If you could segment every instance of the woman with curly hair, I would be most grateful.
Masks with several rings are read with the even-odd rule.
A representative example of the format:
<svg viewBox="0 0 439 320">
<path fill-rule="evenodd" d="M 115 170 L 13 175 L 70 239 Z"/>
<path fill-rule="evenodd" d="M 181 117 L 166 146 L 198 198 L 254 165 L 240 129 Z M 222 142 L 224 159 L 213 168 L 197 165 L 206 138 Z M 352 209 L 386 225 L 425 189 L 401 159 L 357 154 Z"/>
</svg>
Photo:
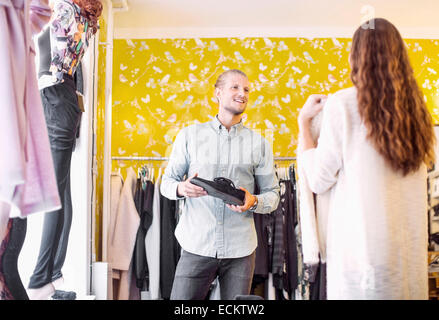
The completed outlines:
<svg viewBox="0 0 439 320">
<path fill-rule="evenodd" d="M 350 56 L 352 87 L 339 91 L 327 99 L 322 95 L 311 95 L 299 113 L 299 159 L 311 190 L 319 195 L 331 189 L 331 199 L 327 217 L 326 249 L 327 261 L 327 299 L 428 299 L 427 249 L 428 245 L 427 198 L 427 167 L 433 163 L 435 138 L 431 117 L 424 102 L 423 95 L 416 82 L 403 39 L 394 25 L 384 19 L 376 18 L 373 23 L 365 24 L 358 28 L 353 37 Z M 323 109 L 320 135 L 316 145 L 311 135 L 311 119 Z"/>
<path fill-rule="evenodd" d="M 53 5 L 53 13 L 47 28 L 43 31 L 38 40 L 38 45 L 40 60 L 38 77 L 38 84 L 43 105 L 48 131 L 58 190 L 62 207 L 57 210 L 45 214 L 41 244 L 37 264 L 31 277 L 28 289 L 28 295 L 30 299 L 46 299 L 54 293 L 58 283 L 62 282 L 63 277 L 61 271 L 65 260 L 70 228 L 72 220 L 72 204 L 70 188 L 70 168 L 72 153 L 74 148 L 81 112 L 79 105 L 75 77 L 80 69 L 78 67 L 89 45 L 91 39 L 98 29 L 98 19 L 102 12 L 102 3 L 97 0 L 54 0 Z M 69 298 L 74 298 L 74 294 Z"/>
</svg>

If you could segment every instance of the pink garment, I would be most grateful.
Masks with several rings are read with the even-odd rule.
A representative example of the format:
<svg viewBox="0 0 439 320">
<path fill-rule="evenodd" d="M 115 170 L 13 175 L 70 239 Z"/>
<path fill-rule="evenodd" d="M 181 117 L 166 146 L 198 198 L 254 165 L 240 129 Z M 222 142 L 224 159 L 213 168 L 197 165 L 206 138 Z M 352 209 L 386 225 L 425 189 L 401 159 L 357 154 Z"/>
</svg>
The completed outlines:
<svg viewBox="0 0 439 320">
<path fill-rule="evenodd" d="M 127 171 L 127 175 L 123 186 L 114 184 L 114 191 L 111 195 L 117 197 L 119 194 L 119 200 L 112 199 L 112 204 L 117 204 L 116 216 L 111 218 L 110 234 L 108 251 L 109 261 L 113 270 L 113 278 L 115 278 L 118 270 L 120 278 L 118 291 L 112 294 L 118 300 L 123 300 L 134 299 L 133 291 L 137 287 L 132 285 L 133 270 L 132 261 L 133 253 L 136 241 L 136 237 L 140 222 L 140 218 L 135 205 L 134 199 L 136 188 L 137 177 L 135 171 L 130 167 Z"/>
<path fill-rule="evenodd" d="M 39 212 L 56 210 L 61 207 L 56 181 L 46 124 L 37 84 L 35 65 L 35 51 L 32 35 L 37 33 L 50 20 L 51 10 L 47 4 L 47 0 L 0 0 L 0 42 L 2 46 L 0 50 L 0 94 L 2 98 L 0 124 L 0 200 L 12 204 L 11 217 L 25 217 L 30 214 Z"/>
</svg>

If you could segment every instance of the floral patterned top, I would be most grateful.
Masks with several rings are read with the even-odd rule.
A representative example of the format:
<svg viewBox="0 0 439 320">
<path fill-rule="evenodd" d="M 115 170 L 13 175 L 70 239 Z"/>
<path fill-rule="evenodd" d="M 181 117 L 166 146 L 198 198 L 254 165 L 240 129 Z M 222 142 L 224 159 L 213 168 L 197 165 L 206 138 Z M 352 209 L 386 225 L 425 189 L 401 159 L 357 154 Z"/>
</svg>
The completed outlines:
<svg viewBox="0 0 439 320">
<path fill-rule="evenodd" d="M 72 76 L 75 72 L 77 67 L 89 45 L 89 41 L 93 34 L 92 30 L 89 26 L 87 19 L 80 14 L 80 7 L 70 0 L 59 0 L 55 2 L 54 11 L 50 25 L 51 54 L 52 58 L 50 69 L 52 76 L 52 80 L 56 83 L 61 83 L 65 73 Z"/>
</svg>

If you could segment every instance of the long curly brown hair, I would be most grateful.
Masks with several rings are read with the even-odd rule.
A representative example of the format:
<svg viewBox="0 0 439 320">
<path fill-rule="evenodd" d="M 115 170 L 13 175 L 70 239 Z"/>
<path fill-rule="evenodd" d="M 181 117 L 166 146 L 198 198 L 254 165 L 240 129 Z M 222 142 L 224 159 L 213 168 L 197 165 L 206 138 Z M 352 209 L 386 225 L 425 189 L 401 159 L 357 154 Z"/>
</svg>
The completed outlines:
<svg viewBox="0 0 439 320">
<path fill-rule="evenodd" d="M 353 37 L 350 57 L 351 69 L 351 79 L 357 89 L 357 96 L 360 115 L 368 131 L 368 138 L 373 144 L 376 149 L 387 161 L 394 170 L 399 171 L 404 175 L 417 170 L 423 162 L 429 167 L 434 161 L 435 156 L 434 152 L 435 136 L 431 116 L 427 108 L 421 91 L 415 79 L 413 70 L 410 64 L 404 41 L 395 26 L 385 19 L 377 18 L 359 27 Z"/>
<path fill-rule="evenodd" d="M 100 16 L 102 13 L 103 8 L 102 3 L 98 0 L 73 0 L 73 2 L 77 4 L 81 9 L 81 15 L 85 16 L 88 21 L 90 29 L 91 27 L 94 35 L 97 32 L 98 28 L 98 20 Z"/>
</svg>

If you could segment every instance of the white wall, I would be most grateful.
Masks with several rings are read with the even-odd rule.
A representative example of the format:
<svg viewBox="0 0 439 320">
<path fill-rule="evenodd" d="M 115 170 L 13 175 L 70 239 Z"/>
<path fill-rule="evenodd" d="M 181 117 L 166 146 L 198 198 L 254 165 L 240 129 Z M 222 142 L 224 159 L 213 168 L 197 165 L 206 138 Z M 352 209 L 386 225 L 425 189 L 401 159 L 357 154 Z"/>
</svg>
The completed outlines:
<svg viewBox="0 0 439 320">
<path fill-rule="evenodd" d="M 400 31 L 404 38 L 430 38 L 437 39 L 439 35 L 439 20 L 436 15 L 439 10 L 439 0 L 367 0 L 274 0 L 270 1 L 262 0 L 226 0 L 218 1 L 186 0 L 129 0 L 129 11 L 117 13 L 114 20 L 115 39 L 134 38 L 181 38 L 216 37 L 302 37 L 306 38 L 321 37 L 351 37 L 358 26 L 366 20 L 375 17 L 382 17 L 391 21 Z"/>
</svg>

